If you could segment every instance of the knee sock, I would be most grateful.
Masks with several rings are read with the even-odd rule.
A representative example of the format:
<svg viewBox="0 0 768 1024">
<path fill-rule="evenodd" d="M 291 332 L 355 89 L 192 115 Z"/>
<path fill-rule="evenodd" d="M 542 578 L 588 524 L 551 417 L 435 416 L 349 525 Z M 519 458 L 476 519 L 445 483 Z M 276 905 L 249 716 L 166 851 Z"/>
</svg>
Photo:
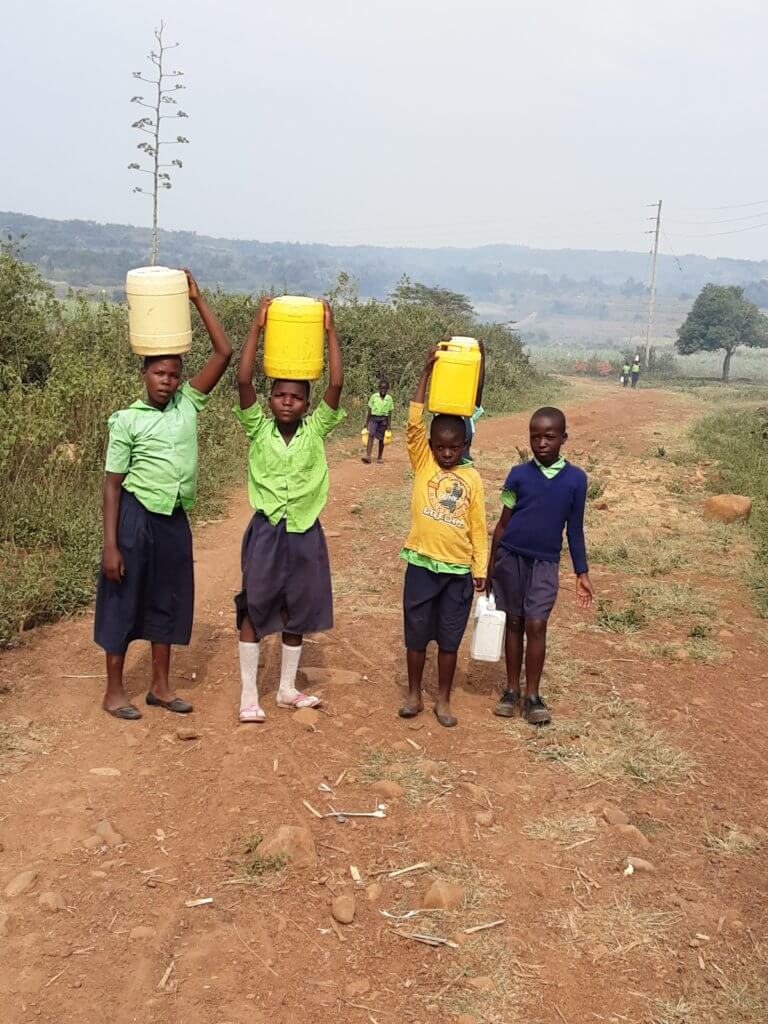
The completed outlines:
<svg viewBox="0 0 768 1024">
<path fill-rule="evenodd" d="M 280 680 L 279 684 L 278 697 L 282 700 L 289 700 L 293 698 L 296 692 L 296 678 L 302 651 L 302 645 L 294 646 L 288 646 L 283 642 Z"/>
<path fill-rule="evenodd" d="M 249 705 L 259 705 L 259 699 L 257 683 L 259 656 L 259 642 L 251 643 L 239 641 L 239 654 L 241 681 L 241 700 L 240 705 L 241 709 Z"/>
</svg>

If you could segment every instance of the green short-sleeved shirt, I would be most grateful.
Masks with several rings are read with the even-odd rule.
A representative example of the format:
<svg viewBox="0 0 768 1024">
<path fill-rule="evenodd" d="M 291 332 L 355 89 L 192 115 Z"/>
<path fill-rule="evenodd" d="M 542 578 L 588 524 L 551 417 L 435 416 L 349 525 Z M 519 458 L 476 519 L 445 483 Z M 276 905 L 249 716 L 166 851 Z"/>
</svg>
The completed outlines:
<svg viewBox="0 0 768 1024">
<path fill-rule="evenodd" d="M 341 410 L 333 410 L 322 400 L 317 409 L 301 423 L 289 444 L 285 442 L 274 420 L 266 416 L 258 402 L 244 410 L 237 406 L 233 410 L 250 441 L 248 464 L 248 486 L 249 500 L 254 511 L 262 512 L 273 526 L 285 517 L 287 532 L 303 533 L 312 527 L 326 504 L 328 493 L 328 472 L 324 442 L 331 430 L 344 420 L 346 414 Z"/>
<path fill-rule="evenodd" d="M 549 467 L 545 466 L 539 462 L 535 457 L 533 460 L 547 479 L 553 479 L 566 465 L 565 459 L 561 457 Z M 512 509 L 514 508 L 517 501 L 517 495 L 512 491 L 502 490 L 501 499 L 503 506 Z"/>
<path fill-rule="evenodd" d="M 372 415 L 377 416 L 388 416 L 392 413 L 394 406 L 392 395 L 388 394 L 382 398 L 380 394 L 376 391 L 369 400 L 368 407 Z"/>
<path fill-rule="evenodd" d="M 443 562 L 421 554 L 409 548 L 405 547 L 401 551 L 399 557 L 412 565 L 427 569 L 436 573 L 443 573 L 459 575 L 464 575 L 470 573 L 470 566 Z"/>
<path fill-rule="evenodd" d="M 105 468 L 107 473 L 126 474 L 122 487 L 133 494 L 149 511 L 170 515 L 178 504 L 187 512 L 194 506 L 197 487 L 198 450 L 197 441 L 197 417 L 210 398 L 185 381 L 163 410 L 158 409 L 139 399 L 128 408 L 114 413 L 109 419 L 109 438 Z"/>
</svg>

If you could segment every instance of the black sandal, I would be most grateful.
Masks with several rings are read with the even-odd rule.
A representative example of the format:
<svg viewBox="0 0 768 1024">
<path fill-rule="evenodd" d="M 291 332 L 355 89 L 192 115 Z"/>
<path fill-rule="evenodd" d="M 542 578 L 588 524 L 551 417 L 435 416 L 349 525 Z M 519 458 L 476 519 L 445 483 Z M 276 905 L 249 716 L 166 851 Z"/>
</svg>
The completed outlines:
<svg viewBox="0 0 768 1024">
<path fill-rule="evenodd" d="M 150 691 L 146 697 L 146 703 L 150 706 L 157 706 L 178 714 L 190 714 L 193 710 L 193 705 L 179 698 L 175 698 L 170 701 L 164 701 L 158 698 Z"/>
<path fill-rule="evenodd" d="M 106 713 L 120 720 L 137 720 L 142 718 L 141 712 L 133 705 L 129 705 L 114 709 L 103 708 Z"/>
<path fill-rule="evenodd" d="M 516 716 L 520 706 L 520 695 L 519 691 L 504 690 L 500 699 L 493 712 L 495 716 L 511 718 Z"/>
</svg>

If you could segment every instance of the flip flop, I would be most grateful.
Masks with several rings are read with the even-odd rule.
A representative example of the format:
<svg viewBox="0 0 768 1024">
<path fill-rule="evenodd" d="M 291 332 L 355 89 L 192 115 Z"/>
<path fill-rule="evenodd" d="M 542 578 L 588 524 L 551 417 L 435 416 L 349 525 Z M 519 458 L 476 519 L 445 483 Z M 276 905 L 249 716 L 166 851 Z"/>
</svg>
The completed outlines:
<svg viewBox="0 0 768 1024">
<path fill-rule="evenodd" d="M 141 712 L 134 705 L 128 705 L 114 709 L 110 709 L 104 708 L 107 714 L 121 720 L 137 720 L 142 718 Z"/>
<path fill-rule="evenodd" d="M 179 698 L 175 698 L 170 701 L 164 701 L 157 697 L 150 691 L 146 697 L 146 701 L 147 705 L 161 707 L 172 712 L 179 714 L 190 714 L 193 710 L 193 705 Z"/>
<path fill-rule="evenodd" d="M 452 728 L 458 726 L 458 721 L 453 715 L 442 715 L 438 712 L 436 706 L 433 710 L 436 718 L 441 725 L 447 728 Z"/>
<path fill-rule="evenodd" d="M 278 695 L 276 702 L 278 707 L 292 709 L 316 708 L 322 703 L 320 698 L 312 695 L 307 695 L 297 690 L 293 697 L 288 701 L 282 701 Z"/>
<path fill-rule="evenodd" d="M 257 704 L 249 704 L 240 708 L 239 715 L 239 721 L 242 723 L 260 723 L 265 721 L 266 715 L 262 708 Z"/>
<path fill-rule="evenodd" d="M 417 707 L 403 706 L 398 710 L 399 717 L 406 719 L 414 718 L 423 711 L 423 704 L 421 704 Z"/>
</svg>

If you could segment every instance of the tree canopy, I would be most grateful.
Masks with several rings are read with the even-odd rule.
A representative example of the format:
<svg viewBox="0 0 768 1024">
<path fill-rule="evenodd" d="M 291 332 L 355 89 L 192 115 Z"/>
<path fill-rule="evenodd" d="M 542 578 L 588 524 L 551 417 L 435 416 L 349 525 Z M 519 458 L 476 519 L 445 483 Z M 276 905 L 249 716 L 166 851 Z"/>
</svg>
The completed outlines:
<svg viewBox="0 0 768 1024">
<path fill-rule="evenodd" d="M 745 298 L 743 288 L 735 286 L 721 286 L 707 283 L 697 297 L 684 323 L 678 330 L 676 346 L 679 353 L 685 355 L 701 351 L 725 350 L 722 380 L 728 381 L 730 373 L 730 363 L 735 350 L 742 345 L 750 347 L 768 347 L 768 318 L 762 314 L 756 305 Z"/>
<path fill-rule="evenodd" d="M 419 282 L 412 282 L 408 276 L 403 274 L 390 297 L 394 305 L 419 305 L 430 306 L 449 318 L 459 318 L 474 317 L 474 311 L 471 301 L 466 295 L 441 287 L 431 287 Z"/>
</svg>

